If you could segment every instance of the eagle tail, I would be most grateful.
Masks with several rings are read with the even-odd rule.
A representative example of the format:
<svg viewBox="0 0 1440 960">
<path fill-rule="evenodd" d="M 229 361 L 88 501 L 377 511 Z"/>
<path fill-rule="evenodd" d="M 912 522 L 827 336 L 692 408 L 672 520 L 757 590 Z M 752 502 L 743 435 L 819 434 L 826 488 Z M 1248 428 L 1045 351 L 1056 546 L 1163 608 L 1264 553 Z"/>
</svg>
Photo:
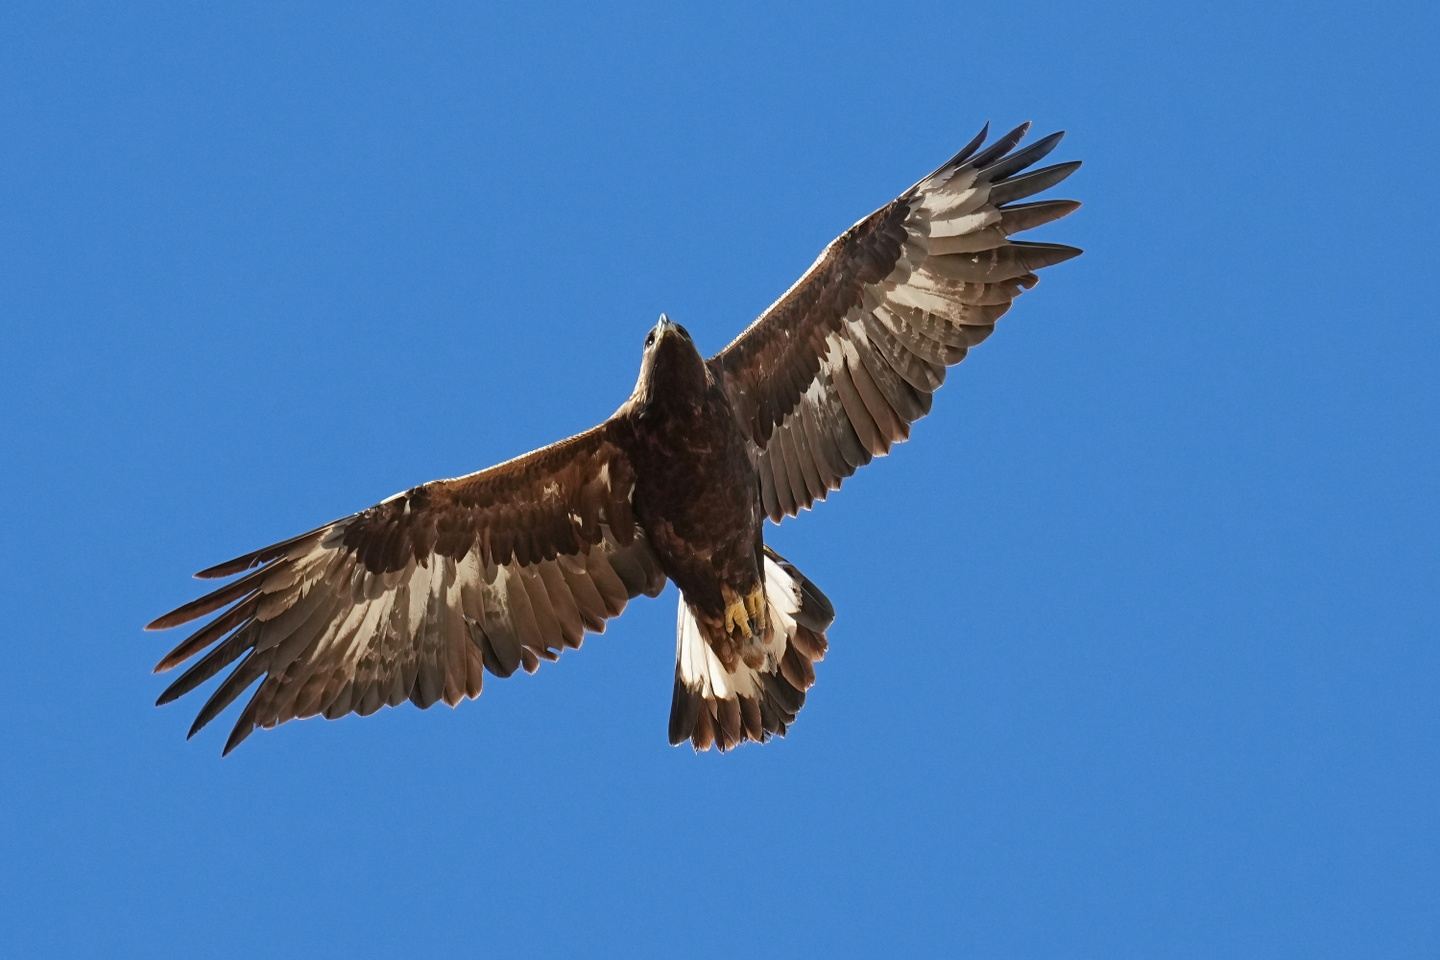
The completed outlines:
<svg viewBox="0 0 1440 960">
<path fill-rule="evenodd" d="M 822 659 L 827 649 L 825 631 L 834 619 L 833 606 L 821 591 L 785 559 L 766 546 L 764 556 L 764 590 L 769 612 L 764 664 L 756 669 L 739 660 L 728 669 L 705 640 L 704 629 L 682 596 L 679 604 L 676 667 L 669 731 L 671 745 L 690 741 L 698 753 L 713 745 L 723 752 L 745 741 L 765 742 L 773 734 L 784 735 L 803 705 L 807 691 L 816 679 L 813 664 Z"/>
</svg>

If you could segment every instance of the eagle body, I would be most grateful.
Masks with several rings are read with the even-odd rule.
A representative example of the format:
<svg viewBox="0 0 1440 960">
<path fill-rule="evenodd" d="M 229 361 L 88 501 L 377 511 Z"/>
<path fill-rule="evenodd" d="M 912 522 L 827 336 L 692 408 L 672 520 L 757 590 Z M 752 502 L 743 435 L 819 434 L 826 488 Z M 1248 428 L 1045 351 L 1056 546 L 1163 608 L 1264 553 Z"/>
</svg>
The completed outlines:
<svg viewBox="0 0 1440 960">
<path fill-rule="evenodd" d="M 763 561 L 762 514 L 757 473 L 751 460 L 747 441 L 726 395 L 695 349 L 686 330 L 662 317 L 653 346 L 653 369 L 646 392 L 633 397 L 617 414 L 617 436 L 636 468 L 635 513 L 645 528 L 662 570 L 679 588 L 687 604 L 706 623 L 723 623 L 727 605 L 760 589 Z M 734 651 L 724 642 L 722 661 L 734 663 Z"/>
<path fill-rule="evenodd" d="M 360 511 L 201 571 L 197 577 L 229 581 L 150 623 L 163 630 L 211 616 L 161 660 L 156 672 L 189 664 L 158 698 L 167 704 L 222 674 L 189 730 L 193 735 L 253 687 L 224 747 L 227 753 L 255 731 L 302 717 L 364 715 L 409 701 L 422 708 L 477 697 L 487 679 L 534 671 L 598 632 L 637 595 L 655 596 L 671 581 L 680 591 L 669 740 L 722 750 L 787 732 L 806 700 L 835 615 L 831 601 L 802 573 L 764 542 L 764 520 L 780 523 L 822 501 L 856 470 L 909 436 L 951 368 L 965 358 L 1044 268 L 1080 254 L 1075 247 L 1014 239 L 1013 235 L 1062 218 L 1080 206 L 1071 200 L 1027 200 L 1073 173 L 1077 161 L 1032 169 L 1061 140 L 1058 132 L 1020 148 L 1028 124 L 987 143 L 985 129 L 938 169 L 829 243 L 809 270 L 722 351 L 704 359 L 685 330 L 663 316 L 647 337 L 635 390 L 613 415 L 590 430 L 473 474 L 419 485 Z"/>
</svg>

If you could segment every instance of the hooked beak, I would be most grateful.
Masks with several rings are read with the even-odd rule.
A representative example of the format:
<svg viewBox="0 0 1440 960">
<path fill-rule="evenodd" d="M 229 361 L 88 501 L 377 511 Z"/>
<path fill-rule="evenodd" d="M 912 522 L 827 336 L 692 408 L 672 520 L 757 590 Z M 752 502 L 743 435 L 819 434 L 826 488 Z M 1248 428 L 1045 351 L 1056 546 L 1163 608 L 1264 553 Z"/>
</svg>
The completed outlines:
<svg viewBox="0 0 1440 960">
<path fill-rule="evenodd" d="M 662 313 L 654 329 L 658 340 L 678 330 L 678 325 L 672 322 L 665 313 Z"/>
</svg>

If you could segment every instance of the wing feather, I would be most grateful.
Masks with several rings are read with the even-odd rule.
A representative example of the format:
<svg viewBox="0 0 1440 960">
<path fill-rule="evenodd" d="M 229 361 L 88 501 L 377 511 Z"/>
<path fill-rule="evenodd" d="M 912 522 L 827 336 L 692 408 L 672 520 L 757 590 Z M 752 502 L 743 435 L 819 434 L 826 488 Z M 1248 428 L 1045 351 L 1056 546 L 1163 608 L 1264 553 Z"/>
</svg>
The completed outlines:
<svg viewBox="0 0 1440 960">
<path fill-rule="evenodd" d="M 926 414 L 946 371 L 986 337 L 1017 296 L 1036 282 L 1036 272 L 1080 254 L 1073 246 L 1012 240 L 1014 234 L 1059 219 L 1080 206 L 1070 199 L 1018 202 L 1060 183 L 1080 165 L 1074 161 L 1033 169 L 1062 139 L 1058 132 L 1017 150 L 1030 125 L 1023 124 L 984 147 L 985 130 L 943 166 L 831 242 L 803 277 L 709 363 L 747 430 L 760 477 L 761 503 L 775 522 L 811 506 L 862 465 L 908 436 L 911 424 Z"/>
<path fill-rule="evenodd" d="M 234 665 L 205 702 L 190 731 L 192 736 L 254 686 L 224 749 L 230 751 L 258 727 L 271 727 L 299 717 L 365 715 L 408 700 L 423 708 L 442 700 L 451 705 L 481 693 L 484 670 L 503 677 L 553 659 L 619 613 L 636 594 L 657 594 L 666 580 L 630 505 L 635 473 L 606 425 L 477 474 L 421 485 L 349 517 L 204 570 L 202 577 L 244 575 L 153 621 L 150 629 L 164 629 L 217 614 L 159 662 L 161 672 L 198 657 L 159 697 L 166 704 Z"/>
</svg>

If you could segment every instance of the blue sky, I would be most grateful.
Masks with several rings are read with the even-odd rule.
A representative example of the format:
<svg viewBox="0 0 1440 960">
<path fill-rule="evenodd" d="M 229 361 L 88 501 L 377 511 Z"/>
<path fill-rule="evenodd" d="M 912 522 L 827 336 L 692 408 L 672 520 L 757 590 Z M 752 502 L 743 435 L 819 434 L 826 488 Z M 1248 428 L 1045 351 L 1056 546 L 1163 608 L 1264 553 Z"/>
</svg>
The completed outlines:
<svg viewBox="0 0 1440 960">
<path fill-rule="evenodd" d="M 1440 949 L 1436 439 L 1435 16 L 1428 6 L 1218 5 L 762 5 L 715 12 L 396 6 L 7 5 L 0 17 L 0 296 L 5 324 L 3 605 L 10 653 L 0 924 L 6 955 L 366 956 L 446 950 L 504 956 L 626 949 L 639 955 L 903 954 L 1049 957 L 1434 956 Z M 912 440 L 770 539 L 831 595 L 840 612 L 816 689 L 789 739 L 721 757 L 666 746 L 675 596 L 636 603 L 608 632 L 539 675 L 489 684 L 477 703 L 263 731 L 222 763 L 223 727 L 184 742 L 193 703 L 157 710 L 151 666 L 170 644 L 138 626 L 193 594 L 189 572 L 430 479 L 472 470 L 592 425 L 629 392 L 645 331 L 663 309 L 715 350 L 797 277 L 827 240 L 946 158 L 985 121 L 1029 120 L 1071 132 L 1056 156 L 1087 164 L 1060 191 L 1087 206 L 1043 235 L 1089 252 L 1049 273 L 949 381 Z"/>
</svg>

